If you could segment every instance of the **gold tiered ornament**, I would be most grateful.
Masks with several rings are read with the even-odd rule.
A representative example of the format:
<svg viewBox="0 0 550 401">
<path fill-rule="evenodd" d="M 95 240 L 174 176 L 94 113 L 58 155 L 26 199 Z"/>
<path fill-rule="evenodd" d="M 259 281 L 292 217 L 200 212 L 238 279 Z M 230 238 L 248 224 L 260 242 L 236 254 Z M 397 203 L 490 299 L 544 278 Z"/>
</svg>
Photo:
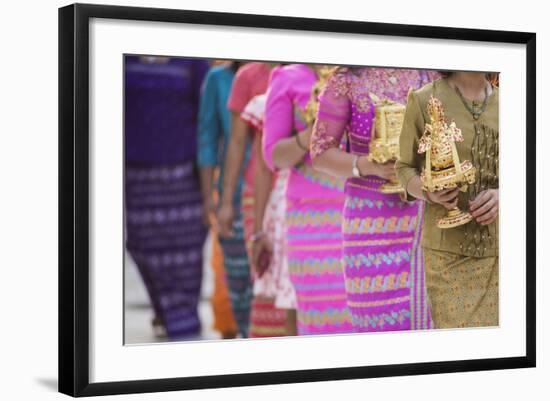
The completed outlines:
<svg viewBox="0 0 550 401">
<path fill-rule="evenodd" d="M 299 111 L 301 118 L 305 124 L 309 127 L 313 126 L 317 113 L 319 106 L 319 102 L 318 98 L 320 94 L 326 85 L 327 81 L 336 69 L 336 67 L 331 67 L 323 66 L 317 70 L 317 74 L 318 78 L 311 91 L 310 98 L 306 106 L 305 110 L 302 111 L 299 107 L 295 108 Z"/>
<path fill-rule="evenodd" d="M 419 142 L 418 154 L 425 153 L 425 169 L 420 173 L 424 191 L 432 192 L 459 187 L 461 192 L 465 192 L 468 184 L 474 184 L 476 169 L 469 160 L 459 161 L 455 142 L 463 141 L 461 130 L 457 127 L 454 121 L 447 123 L 445 119 L 443 106 L 440 100 L 431 96 L 426 109 L 432 123 L 426 123 L 424 133 Z M 461 211 L 457 206 L 447 212 L 446 216 L 437 221 L 437 226 L 442 229 L 456 227 L 467 223 L 472 220 L 472 216 L 467 212 Z"/>
<path fill-rule="evenodd" d="M 375 95 L 371 93 L 370 96 L 374 103 L 375 109 L 375 118 L 372 124 L 371 141 L 370 140 L 368 159 L 369 161 L 383 164 L 392 161 L 396 161 L 399 155 L 399 138 L 403 124 L 406 106 L 388 99 L 381 100 Z M 404 189 L 397 180 L 391 180 L 380 186 L 379 191 L 386 194 L 397 193 L 405 193 Z"/>
</svg>

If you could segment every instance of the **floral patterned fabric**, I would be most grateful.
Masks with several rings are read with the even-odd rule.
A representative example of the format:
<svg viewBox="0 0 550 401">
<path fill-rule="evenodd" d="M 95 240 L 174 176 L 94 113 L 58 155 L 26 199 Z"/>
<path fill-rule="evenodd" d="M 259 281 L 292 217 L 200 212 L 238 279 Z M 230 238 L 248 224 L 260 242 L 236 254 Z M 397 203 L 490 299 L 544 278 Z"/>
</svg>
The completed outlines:
<svg viewBox="0 0 550 401">
<path fill-rule="evenodd" d="M 290 309 L 295 308 L 296 303 L 294 290 L 290 281 L 284 245 L 285 239 L 285 227 L 284 223 L 286 208 L 286 191 L 288 179 L 290 173 L 290 169 L 283 169 L 276 172 L 273 186 L 265 212 L 263 224 L 263 229 L 273 245 L 273 255 L 269 267 L 261 278 L 255 277 L 254 284 L 254 295 L 271 298 L 275 297 L 275 304 L 276 308 Z M 241 114 L 241 118 L 249 124 L 258 134 L 262 134 L 266 98 L 266 94 L 254 97 L 247 105 Z"/>
<path fill-rule="evenodd" d="M 437 250 L 425 249 L 427 287 L 435 328 L 452 328 L 498 326 L 499 322 L 499 287 L 498 256 L 481 257 L 465 256 Z"/>
<path fill-rule="evenodd" d="M 278 284 L 276 280 L 276 274 L 282 267 L 281 262 L 280 247 L 276 247 L 274 236 L 276 225 L 282 225 L 283 221 L 277 220 L 272 221 L 276 216 L 270 215 L 271 208 L 269 203 L 266 208 L 263 225 L 264 232 L 268 235 L 274 244 L 274 253 L 269 268 L 260 278 L 255 272 L 251 271 L 253 279 L 253 292 L 254 296 L 251 309 L 251 323 L 249 337 L 269 337 L 282 336 L 286 334 L 286 311 L 275 305 Z M 253 244 L 250 238 L 253 234 L 255 215 L 254 196 L 255 173 L 257 161 L 254 151 L 245 176 L 246 185 L 243 194 L 243 213 L 245 213 L 245 231 L 248 239 L 247 244 L 251 258 Z M 263 126 L 266 97 L 265 93 L 252 98 L 245 107 L 240 117 L 250 125 L 256 135 L 261 135 Z M 273 190 L 269 202 L 273 201 Z M 272 222 L 266 227 L 266 220 Z"/>
</svg>

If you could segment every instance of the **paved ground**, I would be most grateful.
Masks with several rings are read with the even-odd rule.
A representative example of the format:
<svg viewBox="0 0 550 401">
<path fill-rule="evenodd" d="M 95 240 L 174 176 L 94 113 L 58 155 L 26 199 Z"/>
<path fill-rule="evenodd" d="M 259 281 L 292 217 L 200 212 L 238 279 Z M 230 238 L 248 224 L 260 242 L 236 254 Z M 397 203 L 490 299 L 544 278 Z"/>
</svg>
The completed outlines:
<svg viewBox="0 0 550 401">
<path fill-rule="evenodd" d="M 166 341 L 155 337 L 151 327 L 151 321 L 153 314 L 145 288 L 142 282 L 137 269 L 131 257 L 126 253 L 125 265 L 125 344 L 131 344 L 148 343 Z M 210 299 L 213 289 L 213 279 L 212 270 L 210 266 L 210 243 L 208 239 L 205 248 L 205 260 L 203 274 L 203 284 L 201 292 L 201 301 L 199 307 L 199 315 L 201 319 L 203 329 L 200 338 L 192 338 L 188 340 L 213 339 L 219 339 L 220 337 L 218 333 L 212 329 L 213 317 Z"/>
</svg>

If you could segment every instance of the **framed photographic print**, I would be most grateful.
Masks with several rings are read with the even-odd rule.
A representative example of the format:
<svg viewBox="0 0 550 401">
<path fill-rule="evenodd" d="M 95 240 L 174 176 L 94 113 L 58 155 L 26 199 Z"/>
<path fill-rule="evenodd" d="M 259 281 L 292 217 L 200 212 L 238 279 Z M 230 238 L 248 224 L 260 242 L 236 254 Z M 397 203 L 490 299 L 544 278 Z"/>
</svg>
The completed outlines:
<svg viewBox="0 0 550 401">
<path fill-rule="evenodd" d="M 536 36 L 532 33 L 147 8 L 76 4 L 59 9 L 59 392 L 74 396 L 85 396 L 531 367 L 535 366 L 535 162 Z"/>
</svg>

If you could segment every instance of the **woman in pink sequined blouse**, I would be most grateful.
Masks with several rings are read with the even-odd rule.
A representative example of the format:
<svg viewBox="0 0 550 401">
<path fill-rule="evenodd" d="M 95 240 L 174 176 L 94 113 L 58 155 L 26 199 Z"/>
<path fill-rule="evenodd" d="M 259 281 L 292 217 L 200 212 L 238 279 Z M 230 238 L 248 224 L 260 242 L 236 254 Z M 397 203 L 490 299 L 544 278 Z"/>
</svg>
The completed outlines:
<svg viewBox="0 0 550 401">
<path fill-rule="evenodd" d="M 371 95 L 405 104 L 409 90 L 418 88 L 436 78 L 437 74 L 423 70 L 364 67 L 360 68 L 337 68 L 319 97 L 319 108 L 311 139 L 311 155 L 315 168 L 332 175 L 346 179 L 342 229 L 343 241 L 343 264 L 348 305 L 356 331 L 388 331 L 431 328 L 432 324 L 428 310 L 424 279 L 423 257 L 419 243 L 424 206 L 421 201 L 403 202 L 398 194 L 385 194 L 379 191 L 379 187 L 388 180 L 395 178 L 394 163 L 378 164 L 367 160 L 372 125 L 374 120 L 374 105 Z M 346 132 L 351 152 L 342 151 L 338 146 Z"/>
<path fill-rule="evenodd" d="M 302 64 L 294 64 L 274 69 L 268 88 L 264 123 L 263 150 L 266 163 L 271 169 L 291 168 L 286 190 L 286 249 L 290 279 L 295 289 L 297 309 L 297 331 L 298 335 L 344 333 L 353 331 L 349 312 L 347 308 L 341 259 L 341 212 L 344 200 L 343 181 L 313 170 L 309 153 L 311 127 L 305 123 L 303 116 L 314 85 L 318 80 L 316 67 Z"/>
</svg>

